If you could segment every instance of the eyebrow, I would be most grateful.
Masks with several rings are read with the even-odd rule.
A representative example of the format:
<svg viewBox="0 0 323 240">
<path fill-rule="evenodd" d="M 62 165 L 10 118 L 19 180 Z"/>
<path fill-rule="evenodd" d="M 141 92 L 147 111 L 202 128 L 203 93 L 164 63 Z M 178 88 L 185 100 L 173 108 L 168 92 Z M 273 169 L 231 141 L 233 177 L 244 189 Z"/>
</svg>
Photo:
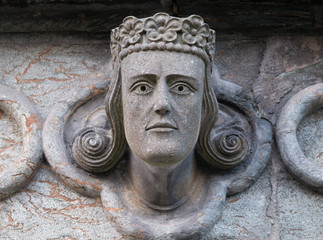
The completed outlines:
<svg viewBox="0 0 323 240">
<path fill-rule="evenodd" d="M 155 74 L 145 73 L 144 74 L 140 74 L 130 77 L 130 79 L 137 80 L 139 77 L 139 79 L 142 78 L 146 78 L 153 79 L 155 78 L 156 80 L 157 76 Z"/>
<path fill-rule="evenodd" d="M 185 75 L 179 74 L 171 74 L 167 76 L 166 75 L 166 80 L 171 82 L 179 78 L 181 78 L 193 81 L 197 81 L 197 79 L 193 77 Z"/>
<path fill-rule="evenodd" d="M 133 88 L 133 86 L 137 84 L 139 82 L 137 81 L 144 80 L 150 82 L 151 84 L 155 84 L 157 82 L 157 78 L 158 78 L 156 75 L 152 74 L 139 74 L 134 76 L 133 76 L 129 78 L 129 82 L 130 86 L 129 85 L 129 90 Z"/>
<path fill-rule="evenodd" d="M 156 75 L 152 74 L 141 74 L 137 75 L 130 77 L 130 80 L 133 81 L 139 80 L 141 79 L 154 80 L 156 81 L 158 77 Z"/>
</svg>

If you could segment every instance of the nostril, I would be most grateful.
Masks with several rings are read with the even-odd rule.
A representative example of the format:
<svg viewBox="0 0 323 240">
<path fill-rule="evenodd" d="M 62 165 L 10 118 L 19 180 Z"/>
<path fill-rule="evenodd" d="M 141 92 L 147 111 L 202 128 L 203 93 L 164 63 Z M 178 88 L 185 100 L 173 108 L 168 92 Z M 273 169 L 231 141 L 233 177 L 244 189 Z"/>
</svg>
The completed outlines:
<svg viewBox="0 0 323 240">
<path fill-rule="evenodd" d="M 164 115 L 170 112 L 169 109 L 165 108 L 159 108 L 155 110 L 156 113 L 162 115 Z"/>
</svg>

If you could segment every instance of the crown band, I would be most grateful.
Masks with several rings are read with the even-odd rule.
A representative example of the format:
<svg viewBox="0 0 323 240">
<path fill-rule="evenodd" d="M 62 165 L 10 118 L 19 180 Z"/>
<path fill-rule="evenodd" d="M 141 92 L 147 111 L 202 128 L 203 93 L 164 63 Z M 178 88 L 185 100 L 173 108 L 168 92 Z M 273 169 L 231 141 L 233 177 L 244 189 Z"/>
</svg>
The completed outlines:
<svg viewBox="0 0 323 240">
<path fill-rule="evenodd" d="M 122 24 L 117 28 L 113 29 L 111 33 L 111 46 L 112 57 L 114 62 L 121 61 L 123 58 L 132 53 L 141 51 L 158 50 L 164 50 L 194 54 L 200 57 L 205 61 L 212 62 L 215 49 L 215 31 L 209 28 L 209 27 L 200 16 L 192 15 L 186 18 L 179 18 L 170 16 L 165 13 L 157 13 L 152 17 L 141 19 L 131 16 L 124 19 Z"/>
</svg>

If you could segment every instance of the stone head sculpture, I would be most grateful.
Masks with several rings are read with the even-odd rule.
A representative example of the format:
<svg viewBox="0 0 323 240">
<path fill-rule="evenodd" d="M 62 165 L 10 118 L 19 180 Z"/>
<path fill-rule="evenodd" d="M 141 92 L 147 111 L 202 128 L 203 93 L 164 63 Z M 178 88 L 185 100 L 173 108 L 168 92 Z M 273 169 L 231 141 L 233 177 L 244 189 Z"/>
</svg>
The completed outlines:
<svg viewBox="0 0 323 240">
<path fill-rule="evenodd" d="M 125 236 L 134 236 L 138 233 L 141 239 L 200 239 L 201 234 L 208 231 L 219 217 L 224 206 L 226 195 L 241 192 L 258 178 L 270 156 L 271 126 L 266 120 L 261 119 L 241 87 L 214 77 L 213 58 L 215 47 L 215 32 L 198 16 L 194 15 L 184 18 L 172 17 L 164 13 L 158 13 L 151 17 L 140 19 L 132 17 L 125 18 L 122 24 L 111 31 L 112 73 L 111 81 L 96 83 L 86 88 L 82 87 L 56 106 L 47 119 L 44 130 L 45 154 L 54 171 L 62 178 L 65 183 L 81 193 L 92 196 L 100 196 L 109 218 L 114 227 Z M 199 162 L 204 162 L 214 168 L 203 167 Z M 218 105 L 215 90 L 220 100 Z"/>
<path fill-rule="evenodd" d="M 179 162 L 186 158 L 195 148 L 202 157 L 212 165 L 221 168 L 229 168 L 236 165 L 240 159 L 225 159 L 211 141 L 210 135 L 217 118 L 218 106 L 213 90 L 211 77 L 213 57 L 215 48 L 215 33 L 199 16 L 195 15 L 185 18 L 172 17 L 165 13 L 158 13 L 152 17 L 141 19 L 133 17 L 127 17 L 119 27 L 112 30 L 111 37 L 111 47 L 114 75 L 106 99 L 106 112 L 112 128 L 112 136 L 109 150 L 105 151 L 106 156 L 99 161 L 77 161 L 86 170 L 97 172 L 104 172 L 111 168 L 120 158 L 123 154 L 127 144 L 135 155 L 152 164 L 165 165 Z"/>
<path fill-rule="evenodd" d="M 105 172 L 115 165 L 123 155 L 127 145 L 129 145 L 131 177 L 138 194 L 146 204 L 154 208 L 161 209 L 167 205 L 166 209 L 176 207 L 187 198 L 194 182 L 196 169 L 195 165 L 196 159 L 195 149 L 199 155 L 199 159 L 205 160 L 213 166 L 224 169 L 233 167 L 240 162 L 246 151 L 247 147 L 236 149 L 237 142 L 247 144 L 236 135 L 224 141 L 224 145 L 213 144 L 215 140 L 211 136 L 213 127 L 217 119 L 218 105 L 213 89 L 212 80 L 212 65 L 215 46 L 215 32 L 205 23 L 201 17 L 194 15 L 184 18 L 172 17 L 165 13 L 158 13 L 152 17 L 141 19 L 133 17 L 127 17 L 119 27 L 112 30 L 111 37 L 111 46 L 113 66 L 113 76 L 105 101 L 106 113 L 111 126 L 111 137 L 107 140 L 109 147 L 92 158 L 85 156 L 80 156 L 78 149 L 74 147 L 75 160 L 86 170 L 96 172 Z M 156 185 L 154 190 L 150 189 L 151 184 Z"/>
</svg>

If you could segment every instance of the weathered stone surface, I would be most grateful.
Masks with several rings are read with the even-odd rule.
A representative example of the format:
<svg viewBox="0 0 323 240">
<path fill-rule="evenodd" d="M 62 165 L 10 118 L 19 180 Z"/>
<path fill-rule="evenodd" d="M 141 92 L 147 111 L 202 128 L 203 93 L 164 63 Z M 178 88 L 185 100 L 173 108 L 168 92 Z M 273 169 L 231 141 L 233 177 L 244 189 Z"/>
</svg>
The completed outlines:
<svg viewBox="0 0 323 240">
<path fill-rule="evenodd" d="M 184 18 L 171 17 L 164 13 L 158 13 L 151 17 L 143 19 L 126 17 L 120 27 L 112 30 L 111 38 L 112 66 L 111 70 L 113 78 L 105 84 L 90 83 L 72 92 L 53 107 L 46 120 L 43 133 L 45 155 L 53 171 L 72 189 L 93 197 L 100 195 L 109 220 L 116 230 L 128 239 L 199 239 L 214 226 L 220 215 L 225 204 L 226 195 L 230 195 L 243 191 L 258 179 L 265 168 L 270 157 L 272 137 L 272 125 L 261 117 L 253 106 L 253 102 L 238 85 L 214 77 L 216 69 L 212 69 L 215 42 L 214 31 L 209 29 L 201 17 L 194 15 Z M 208 168 L 203 167 L 203 162 Z"/>
<path fill-rule="evenodd" d="M 18 155 L 10 159 L 5 165 L 1 163 L 0 174 L 0 200 L 19 190 L 27 184 L 34 174 L 40 164 L 40 161 L 43 154 L 42 143 L 42 126 L 40 117 L 33 103 L 28 100 L 25 96 L 18 91 L 4 85 L 0 85 L 0 106 L 3 116 L 4 112 L 11 116 L 16 121 L 14 121 L 20 128 L 22 140 L 22 147 Z M 1 138 L 7 143 L 15 144 L 19 145 L 19 142 L 16 142 L 8 138 Z M 2 153 L 10 147 L 10 145 L 3 148 L 0 153 Z M 4 157 L 4 162 L 8 158 L 10 158 L 10 154 Z M 17 135 L 14 132 L 13 135 Z"/>
<path fill-rule="evenodd" d="M 0 42 L 2 57 L 0 61 L 2 84 L 9 85 L 24 93 L 37 104 L 41 113 L 45 119 L 50 108 L 74 86 L 92 79 L 98 80 L 106 78 L 105 69 L 108 59 L 107 42 L 99 40 L 91 39 L 85 36 L 76 36 L 78 37 L 50 35 L 18 35 L 2 35 Z M 30 184 L 18 193 L 0 202 L 0 239 L 37 239 L 41 238 L 56 239 L 87 239 L 91 238 L 100 239 L 107 239 L 120 238 L 121 236 L 117 234 L 106 220 L 100 199 L 92 199 L 84 197 L 72 191 L 59 182 L 45 162 L 36 174 Z M 8 136 L 6 130 L 16 130 L 9 117 L 3 115 L 5 121 L 1 120 L 1 136 L 9 137 L 9 141 L 20 141 L 19 133 L 13 132 Z M 7 142 L 2 147 L 11 146 L 11 151 L 18 151 L 22 146 L 13 147 Z M 5 154 L 0 162 L 7 161 Z M 14 157 L 16 153 L 10 153 L 10 157 Z"/>
<path fill-rule="evenodd" d="M 323 141 L 320 140 L 323 138 L 323 109 L 319 109 L 305 117 L 299 125 L 297 131 L 297 138 L 300 146 L 304 154 L 308 160 L 312 162 L 318 166 L 323 166 Z"/>
<path fill-rule="evenodd" d="M 259 72 L 259 75 L 253 87 L 254 94 L 261 107 L 273 123 L 275 123 L 281 109 L 286 103 L 290 97 L 307 86 L 323 82 L 323 73 L 322 69 L 323 61 L 323 36 L 318 37 L 273 37 L 266 40 L 266 48 Z"/>
<path fill-rule="evenodd" d="M 205 239 L 208 240 L 218 239 L 216 240 L 239 239 L 270 239 L 273 220 L 268 214 L 268 210 L 267 209 L 270 202 L 271 188 L 269 178 L 269 172 L 266 170 L 253 186 L 244 192 L 229 197 L 227 200 L 226 206 L 218 222 Z"/>
<path fill-rule="evenodd" d="M 50 35 L 44 34 L 1 34 L 0 39 L 1 53 L 2 57 L 0 61 L 1 77 L 1 83 L 10 86 L 19 90 L 36 103 L 44 119 L 47 115 L 51 106 L 52 106 L 73 87 L 89 80 L 102 80 L 107 79 L 105 70 L 109 57 L 108 45 L 106 41 L 94 39 L 86 35 L 80 36 L 54 34 Z"/>
<path fill-rule="evenodd" d="M 323 234 L 322 230 L 323 214 L 322 215 L 323 203 L 322 194 L 321 194 L 302 185 L 288 174 L 283 167 L 279 172 L 277 180 L 278 180 L 277 203 L 278 224 L 279 235 L 281 239 L 293 240 L 294 239 L 318 239 L 322 238 Z"/>
<path fill-rule="evenodd" d="M 229 1 L 223 0 L 216 1 L 208 0 L 201 1 L 179 0 L 178 3 L 179 13 L 184 15 L 193 12 L 202 16 L 209 21 L 211 27 L 223 33 L 234 33 L 238 35 L 251 36 L 258 36 L 288 35 L 298 33 L 322 33 L 322 2 L 308 0 L 304 1 L 255 1 L 251 0 L 237 1 L 233 0 Z"/>
<path fill-rule="evenodd" d="M 19 156 L 19 152 L 21 151 L 22 147 L 22 133 L 15 119 L 6 112 L 0 110 L 0 122 L 1 120 L 0 129 L 1 127 L 0 144 L 1 148 L 0 153 L 0 170 L 7 168 L 14 163 L 15 158 Z"/>
<path fill-rule="evenodd" d="M 180 16 L 186 16 L 193 13 L 203 16 L 209 23 L 212 28 L 217 30 L 219 36 L 226 37 L 233 34 L 240 36 L 264 36 L 302 34 L 322 34 L 322 28 L 323 22 L 322 18 L 323 7 L 322 2 L 317 0 L 287 1 L 280 1 L 272 0 L 262 1 L 246 0 L 242 1 L 238 0 L 220 0 L 216 1 L 212 0 L 195 1 L 189 0 L 180 0 L 176 1 L 168 0 L 134 1 L 119 0 L 9 0 L 2 0 L 0 3 L 0 9 L 1 21 L 0 32 L 14 32 L 57 31 L 55 32 L 78 31 L 108 33 L 114 27 L 119 24 L 122 19 L 127 16 L 132 15 L 139 17 L 151 15 L 158 11 L 162 11 Z"/>
<path fill-rule="evenodd" d="M 277 122 L 276 133 L 276 139 L 280 153 L 286 167 L 296 179 L 304 183 L 321 192 L 323 192 L 323 168 L 319 164 L 315 164 L 313 160 L 312 161 L 308 160 L 304 152 L 299 143 L 299 137 L 297 137 L 297 131 L 299 124 L 303 119 L 321 109 L 323 104 L 323 84 L 318 84 L 307 87 L 290 98 L 289 100 L 283 108 Z M 308 133 L 316 142 L 321 140 L 321 135 L 316 131 L 309 131 Z M 313 126 L 309 125 L 308 128 L 313 128 L 317 127 L 314 123 Z M 316 151 L 322 152 L 322 149 Z M 319 154 L 316 158 L 320 158 Z"/>
<path fill-rule="evenodd" d="M 0 202 L 0 214 L 1 218 L 0 225 L 0 239 L 111 239 L 115 238 L 120 239 L 121 236 L 116 233 L 110 225 L 105 216 L 100 199 L 91 199 L 80 195 L 72 191 L 66 187 L 59 181 L 45 163 L 36 174 L 33 180 L 28 186 L 18 193 L 5 200 Z"/>
<path fill-rule="evenodd" d="M 105 0 L 101 1 L 39 1 L 17 1 L 15 4 L 10 2 L 0 5 L 1 22 L 0 29 L 1 33 L 12 32 L 16 33 L 23 32 L 45 32 L 49 31 L 54 32 L 88 32 L 101 33 L 108 35 L 112 28 L 117 26 L 125 16 L 133 15 L 140 17 L 154 14 L 156 10 L 170 12 L 172 4 L 166 1 L 140 1 L 133 2 L 129 1 L 120 1 Z"/>
<path fill-rule="evenodd" d="M 35 101 L 44 119 L 48 115 L 49 109 L 73 87 L 92 79 L 103 80 L 107 79 L 106 65 L 109 59 L 107 41 L 84 35 L 28 34 L 1 34 L 0 39 L 0 75 L 1 83 L 21 91 Z M 205 239 L 317 239 L 322 238 L 322 195 L 303 186 L 291 177 L 283 166 L 278 153 L 274 149 L 271 159 L 271 163 L 256 184 L 243 193 L 229 197 L 221 219 Z M 0 202 L 0 239 L 35 239 L 39 238 L 66 239 L 123 239 L 113 229 L 107 220 L 100 201 L 79 195 L 63 185 L 53 174 L 45 162 L 25 189 Z M 283 78 L 279 80 L 274 78 L 288 70 L 275 71 L 269 78 L 261 77 L 264 69 L 279 69 L 274 59 L 281 59 L 294 52 L 295 56 L 286 62 L 293 62 L 295 58 L 302 58 L 304 53 L 311 50 L 306 47 L 309 42 L 317 43 L 317 49 L 322 49 L 322 40 L 318 37 L 296 37 L 292 39 L 283 37 L 276 37 L 267 39 L 257 41 L 255 49 L 250 43 L 230 45 L 230 41 L 219 42 L 218 46 L 226 46 L 216 56 L 221 65 L 219 69 L 222 77 L 233 71 L 238 75 L 230 75 L 236 83 L 243 85 L 250 92 L 254 91 L 262 106 L 267 106 L 266 111 L 272 119 L 276 119 L 282 104 L 274 94 L 281 96 L 284 88 L 277 87 L 279 82 L 286 85 L 287 80 Z M 321 78 L 322 70 L 318 64 L 322 58 L 320 51 L 314 51 L 307 59 L 310 68 L 301 68 L 297 71 L 290 71 L 289 81 L 295 80 L 294 84 L 288 85 L 289 92 L 280 100 L 285 103 L 293 94 L 311 84 L 322 82 Z M 240 82 L 239 69 L 250 68 L 248 60 L 258 65 L 261 61 L 260 74 L 257 78 L 257 69 L 252 66 L 251 74 L 245 75 Z M 228 51 L 235 53 L 243 53 L 255 56 L 239 63 L 234 61 L 235 56 L 229 56 Z M 288 48 L 286 51 L 276 51 L 275 56 L 272 46 L 280 46 L 286 44 Z M 7 126 L 13 123 L 4 124 L 1 120 L 1 133 L 2 137 Z M 245 52 L 244 46 L 248 46 L 256 52 Z M 19 137 L 12 136 L 14 140 L 19 142 Z M 241 68 L 229 63 L 241 64 Z M 248 81 L 246 76 L 251 76 L 253 80 Z M 268 98 L 261 99 L 262 95 Z"/>
<path fill-rule="evenodd" d="M 236 39 L 225 41 L 223 40 L 217 41 L 216 46 L 217 52 L 215 60 L 216 61 L 216 65 L 220 73 L 221 79 L 229 79 L 233 82 L 238 84 L 246 89 L 250 93 L 252 94 L 252 86 L 256 81 L 258 79 L 259 69 L 262 61 L 263 55 L 266 45 L 262 40 L 244 40 Z"/>
</svg>

